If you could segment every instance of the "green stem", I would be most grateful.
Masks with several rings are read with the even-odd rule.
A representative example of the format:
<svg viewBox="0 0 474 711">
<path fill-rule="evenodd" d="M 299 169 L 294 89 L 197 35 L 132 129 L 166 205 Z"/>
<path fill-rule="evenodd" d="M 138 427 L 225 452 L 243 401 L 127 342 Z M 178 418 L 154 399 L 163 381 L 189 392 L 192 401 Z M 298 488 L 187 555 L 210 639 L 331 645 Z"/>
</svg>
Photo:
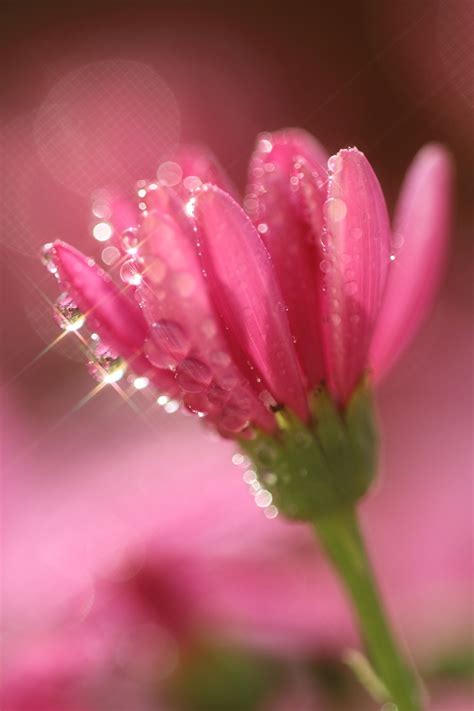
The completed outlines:
<svg viewBox="0 0 474 711">
<path fill-rule="evenodd" d="M 315 525 L 319 537 L 326 552 L 344 583 L 357 613 L 362 634 L 371 661 L 376 672 L 382 681 L 390 696 L 390 701 L 396 704 L 398 711 L 421 711 L 418 686 L 414 675 L 400 653 L 387 620 L 366 551 L 355 511 L 351 509 L 318 518 Z"/>
</svg>

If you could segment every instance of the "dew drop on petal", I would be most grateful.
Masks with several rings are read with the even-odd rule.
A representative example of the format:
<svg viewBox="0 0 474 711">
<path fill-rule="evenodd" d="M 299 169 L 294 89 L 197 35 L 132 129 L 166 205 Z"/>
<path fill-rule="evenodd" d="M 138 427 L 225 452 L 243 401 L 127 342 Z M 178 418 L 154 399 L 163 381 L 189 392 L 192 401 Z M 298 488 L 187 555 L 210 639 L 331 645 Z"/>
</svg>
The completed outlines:
<svg viewBox="0 0 474 711">
<path fill-rule="evenodd" d="M 106 265 L 110 266 L 114 264 L 120 257 L 120 251 L 115 246 L 109 245 L 102 250 L 101 255 L 102 260 Z"/>
<path fill-rule="evenodd" d="M 202 182 L 200 178 L 196 176 L 187 176 L 183 181 L 183 185 L 187 190 L 191 192 L 199 188 L 202 184 Z"/>
<path fill-rule="evenodd" d="M 138 229 L 135 227 L 131 227 L 122 232 L 120 239 L 121 245 L 124 251 L 130 254 L 135 254 L 137 250 L 138 246 Z"/>
<path fill-rule="evenodd" d="M 68 293 L 63 293 L 57 299 L 54 306 L 53 315 L 56 322 L 63 330 L 70 331 L 77 331 L 85 324 L 85 317 Z"/>
<path fill-rule="evenodd" d="M 153 366 L 163 369 L 175 368 L 178 362 L 175 356 L 171 354 L 158 345 L 154 339 L 150 337 L 145 340 L 144 345 L 144 355 Z"/>
<path fill-rule="evenodd" d="M 255 471 L 251 469 L 249 469 L 244 472 L 243 477 L 243 481 L 248 484 L 252 484 L 253 482 L 257 481 L 257 476 Z"/>
<path fill-rule="evenodd" d="M 325 215 L 327 219 L 333 222 L 337 222 L 341 221 L 346 217 L 347 211 L 347 205 L 342 199 L 338 198 L 330 198 L 323 204 L 323 210 Z"/>
<path fill-rule="evenodd" d="M 324 273 L 329 273 L 331 269 L 331 262 L 328 260 L 322 260 L 320 263 L 320 270 Z"/>
<path fill-rule="evenodd" d="M 391 245 L 394 250 L 399 250 L 404 245 L 405 239 L 403 234 L 396 232 L 392 234 L 391 241 Z"/>
<path fill-rule="evenodd" d="M 150 382 L 148 377 L 144 376 L 138 376 L 133 379 L 133 386 L 138 390 L 142 390 L 146 388 L 149 384 Z"/>
<path fill-rule="evenodd" d="M 110 239 L 113 233 L 112 227 L 109 223 L 105 222 L 99 222 L 93 227 L 92 232 L 93 236 L 97 241 L 102 242 L 106 241 Z"/>
<path fill-rule="evenodd" d="M 268 390 L 263 390 L 258 394 L 259 399 L 263 404 L 266 409 L 271 410 L 277 407 L 277 402 Z"/>
<path fill-rule="evenodd" d="M 260 234 L 264 234 L 268 232 L 268 225 L 265 223 L 260 223 L 257 225 L 257 229 Z"/>
<path fill-rule="evenodd" d="M 212 374 L 208 366 L 200 360 L 193 358 L 186 358 L 178 366 L 176 370 L 176 379 L 181 388 L 187 392 L 202 392 L 208 387 L 212 379 Z"/>
<path fill-rule="evenodd" d="M 230 432 L 239 432 L 246 428 L 249 424 L 248 415 L 246 412 L 242 412 L 238 409 L 234 407 L 225 407 L 218 421 L 222 427 Z"/>
<path fill-rule="evenodd" d="M 214 366 L 225 368 L 231 365 L 232 361 L 230 356 L 227 352 L 223 351 L 213 351 L 209 356 L 209 360 Z"/>
<path fill-rule="evenodd" d="M 258 143 L 258 150 L 265 153 L 269 153 L 272 151 L 273 145 L 272 147 L 272 142 L 266 138 L 262 138 Z"/>
<path fill-rule="evenodd" d="M 230 394 L 228 390 L 213 382 L 210 385 L 207 391 L 207 397 L 210 403 L 217 406 L 221 406 L 225 404 L 230 398 Z"/>
<path fill-rule="evenodd" d="M 178 400 L 169 400 L 164 406 L 164 410 L 169 414 L 173 414 L 179 410 L 180 405 Z"/>
<path fill-rule="evenodd" d="M 144 348 L 145 353 L 151 363 L 157 367 L 174 367 L 186 356 L 190 348 L 190 342 L 184 331 L 179 324 L 173 321 L 164 319 L 154 323 L 151 332 L 151 336 L 146 340 Z"/>
<path fill-rule="evenodd" d="M 278 510 L 276 506 L 272 505 L 271 505 L 264 508 L 264 513 L 265 517 L 269 519 L 273 519 L 277 517 L 278 515 Z"/>
<path fill-rule="evenodd" d="M 55 259 L 55 249 L 53 243 L 48 243 L 43 245 L 41 249 L 41 260 L 43 264 L 46 268 L 51 274 L 56 275 L 58 271 Z"/>
<path fill-rule="evenodd" d="M 157 177 L 159 182 L 167 186 L 171 187 L 175 186 L 180 183 L 182 179 L 183 173 L 182 169 L 180 165 L 174 162 L 170 161 L 166 161 L 160 165 L 157 171 Z"/>
<path fill-rule="evenodd" d="M 262 490 L 258 491 L 255 497 L 255 502 L 257 506 L 261 508 L 265 508 L 269 506 L 272 502 L 272 494 L 268 491 L 264 489 L 260 489 Z"/>
<path fill-rule="evenodd" d="M 138 269 L 137 263 L 134 259 L 129 259 L 122 264 L 120 271 L 120 278 L 126 283 L 132 285 L 137 286 L 142 282 L 142 277 Z"/>
<path fill-rule="evenodd" d="M 342 169 L 343 165 L 343 159 L 339 154 L 335 154 L 330 157 L 327 162 L 328 168 L 333 174 L 338 173 Z"/>
<path fill-rule="evenodd" d="M 117 382 L 123 377 L 127 369 L 127 365 L 124 359 L 119 356 L 106 346 L 100 343 L 95 352 L 95 358 L 88 363 L 88 371 L 97 381 L 110 384 Z"/>
<path fill-rule="evenodd" d="M 245 459 L 244 455 L 240 453 L 235 453 L 232 457 L 232 463 L 236 466 L 240 466 L 244 463 Z"/>
</svg>

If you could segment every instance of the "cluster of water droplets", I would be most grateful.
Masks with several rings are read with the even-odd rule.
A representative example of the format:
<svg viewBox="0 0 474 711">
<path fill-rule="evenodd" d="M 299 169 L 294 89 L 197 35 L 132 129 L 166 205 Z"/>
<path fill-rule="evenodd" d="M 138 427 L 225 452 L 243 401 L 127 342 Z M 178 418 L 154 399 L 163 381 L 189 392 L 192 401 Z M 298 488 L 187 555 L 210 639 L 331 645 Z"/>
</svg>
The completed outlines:
<svg viewBox="0 0 474 711">
<path fill-rule="evenodd" d="M 355 335 L 355 329 L 342 330 L 343 319 L 347 318 L 349 323 L 355 326 L 360 322 L 361 316 L 359 312 L 358 301 L 359 286 L 357 276 L 361 254 L 358 246 L 363 236 L 363 230 L 361 226 L 351 226 L 351 233 L 350 252 L 341 252 L 341 236 L 347 227 L 345 223 L 348 217 L 348 208 L 346 202 L 340 197 L 330 197 L 323 203 L 323 211 L 324 219 L 320 242 L 321 256 L 319 267 L 323 277 L 323 291 L 326 295 L 326 310 L 323 317 L 331 322 L 334 343 L 337 347 L 341 345 L 343 337 L 343 333 Z M 339 176 L 343 168 L 343 158 L 341 154 L 337 154 L 330 157 L 328 161 L 329 181 L 329 193 L 333 184 L 337 187 Z"/>
<path fill-rule="evenodd" d="M 184 327 L 172 318 L 147 319 L 151 323 L 149 335 L 144 345 L 144 353 L 152 368 L 172 370 L 181 393 L 180 402 L 163 394 L 158 396 L 157 403 L 169 414 L 183 408 L 202 417 L 208 415 L 226 433 L 239 433 L 249 427 L 256 402 L 271 412 L 277 405 L 269 392 L 262 388 L 258 401 L 229 353 L 213 315 L 209 314 L 200 323 L 199 343 L 204 340 L 203 357 L 199 355 Z M 156 179 L 152 181 L 141 180 L 136 183 L 136 223 L 117 235 L 114 197 L 104 190 L 93 194 L 91 232 L 95 241 L 106 244 L 100 253 L 103 263 L 115 270 L 124 285 L 144 310 L 150 300 L 147 289 L 155 302 L 165 302 L 168 297 L 190 300 L 190 310 L 197 285 L 195 276 L 187 272 L 174 270 L 157 257 L 145 262 L 141 253 L 146 228 L 152 229 L 156 207 L 166 214 L 167 192 L 163 188 L 169 187 L 176 191 L 182 201 L 185 216 L 194 224 L 195 191 L 206 188 L 197 176 L 184 176 L 180 164 L 168 161 L 159 166 Z M 138 391 L 147 388 L 150 382 L 148 377 L 133 375 L 124 358 L 106 343 L 102 342 L 96 333 L 88 341 L 90 357 L 87 367 L 91 375 L 100 383 L 115 384 L 127 374 L 127 379 Z M 54 316 L 60 327 L 67 331 L 79 331 L 87 320 L 66 290 L 59 298 L 54 308 Z M 47 270 L 59 280 L 53 244 L 43 247 L 42 257 Z M 264 500 L 265 495 L 261 494 L 257 501 Z M 266 228 L 261 226 L 258 230 L 263 233 Z M 271 170 L 274 166 L 267 166 L 264 170 Z M 81 335 L 84 344 L 88 340 Z"/>
<path fill-rule="evenodd" d="M 116 353 L 106 344 L 102 342 L 96 333 L 92 333 L 88 342 L 84 336 L 80 336 L 84 344 L 88 345 L 90 356 L 87 366 L 90 373 L 97 381 L 105 383 L 116 383 L 127 373 L 127 362 Z M 86 316 L 81 311 L 71 295 L 67 291 L 63 291 L 57 299 L 53 307 L 53 317 L 60 328 L 67 332 L 74 332 L 77 334 L 86 327 Z M 51 242 L 43 246 L 41 253 L 42 262 L 50 273 L 59 281 L 59 272 L 56 261 L 55 247 Z"/>
<path fill-rule="evenodd" d="M 242 475 L 243 481 L 247 484 L 249 492 L 254 499 L 256 506 L 262 509 L 266 518 L 273 519 L 278 516 L 278 509 L 272 502 L 272 496 L 271 492 L 263 487 L 258 480 L 257 474 L 251 466 L 250 460 L 241 453 L 235 453 L 232 458 L 232 463 L 242 470 Z M 264 482 L 270 486 L 276 482 L 276 475 L 271 472 L 264 473 Z"/>
</svg>

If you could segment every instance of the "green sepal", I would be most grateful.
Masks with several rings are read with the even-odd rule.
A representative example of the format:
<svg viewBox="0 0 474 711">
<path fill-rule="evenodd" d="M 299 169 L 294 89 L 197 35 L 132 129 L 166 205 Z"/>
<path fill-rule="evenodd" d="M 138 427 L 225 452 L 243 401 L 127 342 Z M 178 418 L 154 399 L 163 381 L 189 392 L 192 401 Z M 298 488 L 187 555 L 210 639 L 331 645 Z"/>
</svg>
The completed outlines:
<svg viewBox="0 0 474 711">
<path fill-rule="evenodd" d="M 291 519 L 314 522 L 315 517 L 327 515 L 353 504 L 365 494 L 374 477 L 377 454 L 377 439 L 373 411 L 373 402 L 368 385 L 364 381 L 355 391 L 344 411 L 337 407 L 326 388 L 320 387 L 311 397 L 311 423 L 305 424 L 290 412 L 284 410 L 276 413 L 278 432 L 272 436 L 259 432 L 254 439 L 242 442 L 241 446 L 253 461 L 260 484 L 272 494 L 273 502 L 284 515 Z"/>
</svg>

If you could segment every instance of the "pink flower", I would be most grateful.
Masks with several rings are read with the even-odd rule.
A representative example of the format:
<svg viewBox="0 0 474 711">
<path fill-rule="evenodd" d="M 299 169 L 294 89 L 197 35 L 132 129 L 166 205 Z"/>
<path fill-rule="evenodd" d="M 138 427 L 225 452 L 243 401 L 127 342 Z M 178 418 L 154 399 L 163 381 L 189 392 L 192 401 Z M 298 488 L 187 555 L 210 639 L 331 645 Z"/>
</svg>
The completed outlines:
<svg viewBox="0 0 474 711">
<path fill-rule="evenodd" d="M 182 149 L 177 162 L 161 164 L 156 182 L 137 184 L 138 206 L 133 209 L 124 201 L 112 200 L 110 221 L 93 233 L 102 238 L 110 236 L 123 255 L 114 271 L 121 271 L 121 288 L 103 270 L 72 247 L 59 241 L 45 247 L 45 261 L 66 291 L 58 307 L 61 325 L 74 329 L 79 312 L 84 312 L 89 327 L 101 337 L 91 367 L 99 379 L 119 380 L 127 365 L 133 372 L 152 381 L 166 396 L 179 398 L 186 408 L 205 416 L 226 436 L 244 435 L 252 424 L 270 432 L 275 426 L 274 410 L 284 405 L 305 421 L 309 419 L 308 396 L 321 381 L 326 381 L 335 399 L 344 405 L 367 369 L 379 379 L 411 338 L 432 301 L 445 257 L 450 206 L 451 168 L 449 156 L 441 146 L 428 145 L 416 157 L 403 186 L 392 235 L 381 187 L 366 157 L 355 148 L 345 149 L 328 159 L 325 150 L 304 131 L 293 129 L 260 136 L 250 166 L 250 174 L 243 209 L 234 198 L 235 191 L 211 156 L 198 148 Z"/>
</svg>

